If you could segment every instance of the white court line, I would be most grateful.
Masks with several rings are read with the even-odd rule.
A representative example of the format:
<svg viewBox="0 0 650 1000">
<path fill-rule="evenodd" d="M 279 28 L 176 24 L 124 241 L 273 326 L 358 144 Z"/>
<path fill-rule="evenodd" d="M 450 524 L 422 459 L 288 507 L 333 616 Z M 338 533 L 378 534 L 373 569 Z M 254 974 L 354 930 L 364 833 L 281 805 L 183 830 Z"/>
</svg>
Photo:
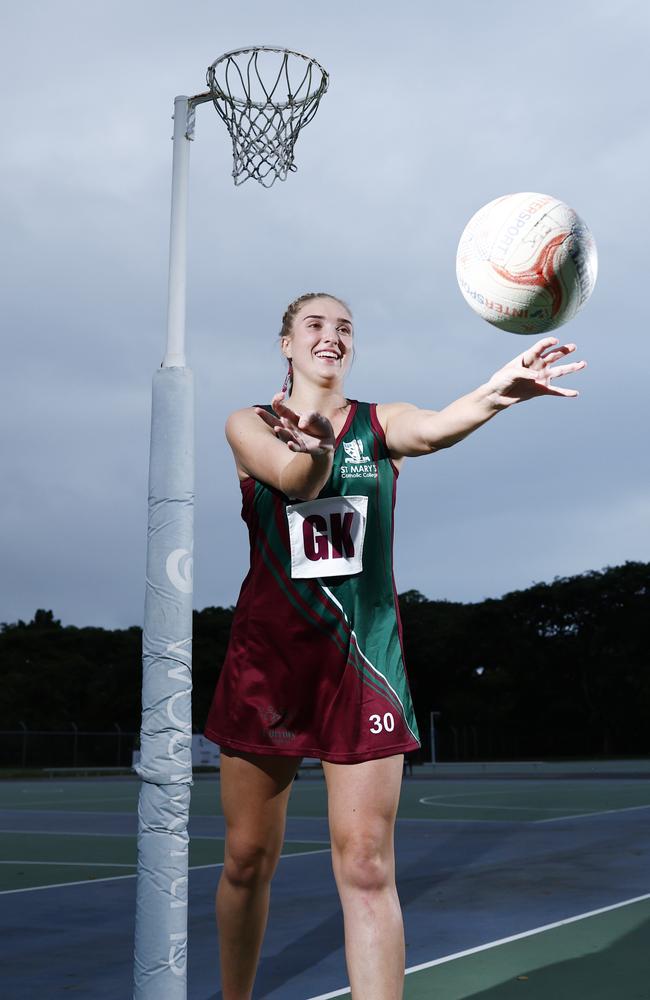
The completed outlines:
<svg viewBox="0 0 650 1000">
<path fill-rule="evenodd" d="M 450 803 L 442 801 L 434 800 L 434 797 L 424 797 L 418 800 L 420 804 L 438 806 L 450 808 L 456 808 L 480 810 L 492 809 L 497 810 L 520 811 L 535 811 L 562 812 L 563 807 L 542 807 L 526 805 L 527 806 L 513 806 L 501 805 Z"/>
<path fill-rule="evenodd" d="M 101 796 L 93 796 L 83 797 L 84 802 L 102 803 L 119 802 L 132 802 L 135 797 L 129 794 L 121 794 L 113 797 Z M 42 799 L 48 806 L 57 805 L 65 805 L 65 803 L 57 802 L 47 799 Z M 38 804 L 38 800 L 30 799 L 30 808 Z M 15 807 L 20 809 L 20 804 Z M 56 809 L 50 811 L 62 811 Z M 11 808 L 10 805 L 4 808 Z"/>
<path fill-rule="evenodd" d="M 54 835 L 94 837 L 111 838 L 109 837 L 123 838 L 128 837 L 134 839 L 137 835 L 137 831 L 133 833 L 110 833 L 88 832 L 81 832 L 78 830 L 54 830 L 16 829 L 10 829 L 0 828 L 0 834 L 39 835 L 47 836 Z M 202 836 L 204 837 L 192 837 L 192 839 L 214 839 L 210 837 Z"/>
<path fill-rule="evenodd" d="M 446 956 L 405 969 L 406 975 L 439 965 L 493 948 L 562 926 L 642 901 L 650 899 L 650 892 L 643 895 L 629 899 L 604 907 L 567 918 L 514 935 Z M 349 994 L 351 988 L 348 987 L 310 998 L 308 1000 L 328 1000 Z"/>
<path fill-rule="evenodd" d="M 0 834 L 38 835 L 47 836 L 53 835 L 108 838 L 127 838 L 136 839 L 137 831 L 130 833 L 116 833 L 82 832 L 75 830 L 59 830 L 7 829 L 1 828 Z M 326 839 L 295 838 L 283 840 L 285 845 L 295 843 L 310 843 L 319 844 L 326 843 Z M 190 841 L 205 840 L 225 840 L 225 836 L 219 834 L 207 835 L 197 835 L 190 835 Z"/>
<path fill-rule="evenodd" d="M 136 816 L 135 810 L 124 811 L 114 810 L 94 810 L 70 809 L 64 808 L 60 809 L 36 808 L 26 808 L 6 806 L 0 807 L 0 815 L 9 812 L 25 814 L 35 813 L 40 814 L 44 813 L 57 815 L 62 813 L 66 815 L 92 815 L 127 816 Z"/>
<path fill-rule="evenodd" d="M 71 882 L 52 884 L 8 890 L 0 890 L 0 895 L 37 891 L 41 891 L 58 888 L 65 888 L 73 886 L 95 884 L 105 882 L 135 878 L 138 872 L 130 874 L 96 879 L 82 880 Z M 295 852 L 288 854 L 281 854 L 279 860 L 297 857 L 304 857 L 310 855 L 326 853 L 331 853 L 331 848 L 302 852 Z M 212 863 L 208 864 L 190 866 L 188 870 L 192 871 L 210 868 L 215 868 L 222 867 L 224 863 Z"/>
<path fill-rule="evenodd" d="M 0 860 L 0 865 L 19 865 L 23 866 L 30 865 L 57 866 L 86 867 L 133 868 L 137 867 L 135 863 L 128 864 L 124 863 L 79 862 L 50 861 L 42 860 L 38 861 L 30 860 L 14 859 L 16 860 Z"/>
<path fill-rule="evenodd" d="M 490 805 L 484 804 L 480 805 L 456 803 L 448 803 L 438 800 L 433 796 L 426 796 L 418 800 L 420 804 L 446 807 L 450 808 L 507 810 L 532 811 L 562 812 L 562 808 L 556 807 L 522 806 Z M 576 814 L 564 814 L 558 817 L 554 817 L 538 820 L 531 820 L 532 823 L 540 823 L 555 822 L 565 819 L 581 818 L 592 816 L 618 813 L 628 811 L 650 808 L 650 804 L 639 805 L 614 809 L 593 811 Z M 461 792 L 458 797 L 462 797 Z"/>
<path fill-rule="evenodd" d="M 327 853 L 331 853 L 331 848 L 317 850 L 304 852 L 294 852 L 291 854 L 281 855 L 280 858 L 303 857 L 309 855 Z M 210 864 L 191 866 L 190 870 L 197 870 L 217 867 L 221 867 L 224 863 Z"/>
<path fill-rule="evenodd" d="M 397 816 L 397 824 L 413 823 L 442 824 L 474 824 L 485 823 L 489 824 L 502 823 L 510 825 L 517 823 L 521 825 L 528 824 L 529 820 L 513 818 L 508 819 L 507 817 L 501 818 L 483 819 L 454 817 L 450 818 L 440 817 L 401 817 Z"/>
<path fill-rule="evenodd" d="M 9 834 L 55 836 L 61 835 L 66 836 L 92 837 L 111 838 L 111 837 L 122 838 L 126 837 L 134 839 L 137 837 L 137 831 L 130 833 L 107 833 L 73 830 L 46 830 L 24 829 L 9 829 L 1 828 L 0 834 Z M 195 835 L 191 836 L 190 840 L 201 840 L 226 839 L 218 834 L 213 835 Z M 319 843 L 323 843 L 323 840 L 316 840 L 312 841 L 304 840 L 298 841 L 284 841 L 287 843 L 297 842 L 304 843 L 310 842 Z"/>
<path fill-rule="evenodd" d="M 650 809 L 650 804 L 642 805 L 605 810 L 557 817 L 553 817 L 545 819 L 530 821 L 534 823 L 541 823 L 556 822 L 565 819 L 583 818 L 593 816 L 609 814 L 615 814 L 623 812 L 644 809 Z"/>
</svg>

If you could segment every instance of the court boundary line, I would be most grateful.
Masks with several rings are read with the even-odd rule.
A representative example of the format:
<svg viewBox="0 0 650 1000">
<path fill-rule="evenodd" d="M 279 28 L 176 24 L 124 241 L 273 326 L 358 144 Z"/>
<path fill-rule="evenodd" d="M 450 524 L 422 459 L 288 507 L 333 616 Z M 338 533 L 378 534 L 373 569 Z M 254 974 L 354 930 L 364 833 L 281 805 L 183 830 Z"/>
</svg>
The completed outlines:
<svg viewBox="0 0 650 1000">
<path fill-rule="evenodd" d="M 3 806 L 0 810 L 0 814 L 7 812 L 17 812 L 27 814 L 37 813 L 73 815 L 128 816 L 134 817 L 137 813 L 133 810 L 124 811 L 120 810 L 92 810 L 70 809 L 58 808 L 60 809 L 51 809 L 45 808 L 37 809 Z"/>
<path fill-rule="evenodd" d="M 448 808 L 471 809 L 489 809 L 507 811 L 561 811 L 561 807 L 510 806 L 504 805 L 483 805 L 448 803 L 443 801 L 432 801 L 437 797 L 431 796 L 425 796 L 418 799 L 418 804 Z M 536 824 L 594 816 L 613 814 L 644 809 L 650 809 L 650 803 L 605 810 L 598 810 L 576 814 L 564 814 L 560 816 L 533 820 L 521 820 L 521 822 Z M 416 819 L 423 819 L 431 821 L 441 820 L 446 821 L 443 817 L 416 817 Z M 472 818 L 467 819 L 457 818 L 456 822 L 475 822 Z M 502 820 L 478 820 L 478 822 L 493 822 Z M 462 793 L 458 793 L 458 797 L 462 797 Z"/>
<path fill-rule="evenodd" d="M 30 887 L 4 890 L 0 890 L 0 895 L 37 891 L 45 891 L 51 889 L 64 888 L 82 885 L 92 885 L 137 877 L 137 872 L 128 874 L 97 879 L 92 879 Z M 318 854 L 331 853 L 331 847 L 318 850 L 281 854 L 278 860 L 289 858 L 302 857 Z M 211 868 L 223 867 L 224 862 L 193 865 L 188 868 L 188 872 Z"/>
<path fill-rule="evenodd" d="M 561 812 L 563 807 L 546 807 L 518 806 L 498 805 L 451 803 L 437 800 L 434 796 L 425 796 L 418 800 L 419 804 L 449 808 L 484 810 L 491 809 L 509 811 L 532 811 L 536 808 L 539 811 L 544 811 Z M 463 797 L 461 793 L 456 797 Z"/>
<path fill-rule="evenodd" d="M 530 821 L 535 824 L 553 822 L 557 822 L 563 819 L 571 819 L 610 814 L 617 814 L 623 812 L 644 809 L 650 809 L 650 804 L 636 806 L 622 807 L 618 809 L 602 810 L 594 812 L 568 815 L 561 817 L 552 817 Z"/>
<path fill-rule="evenodd" d="M 443 964 L 525 938 L 556 928 L 642 901 L 650 900 L 650 891 L 646 894 L 580 914 L 566 918 L 500 939 L 427 962 L 410 967 L 405 970 L 405 975 L 407 975 Z M 348 987 L 324 994 L 308 998 L 308 1000 L 332 1000 L 350 993 L 350 987 Z"/>
<path fill-rule="evenodd" d="M 0 834 L 40 835 L 44 836 L 55 835 L 111 838 L 109 837 L 137 839 L 137 830 L 133 833 L 115 833 L 85 832 L 66 830 L 42 830 L 8 829 L 0 828 Z M 300 838 L 292 839 L 285 838 L 283 844 L 302 843 L 322 844 L 328 842 L 323 839 Z M 225 840 L 225 835 L 211 835 L 191 834 L 189 840 L 193 841 L 200 840 Z"/>
<path fill-rule="evenodd" d="M 37 861 L 33 860 L 14 859 L 0 860 L 0 865 L 17 865 L 22 866 L 33 865 L 71 867 L 90 867 L 125 868 L 136 868 L 138 863 L 117 863 L 81 861 L 75 862 L 41 860 Z"/>
</svg>

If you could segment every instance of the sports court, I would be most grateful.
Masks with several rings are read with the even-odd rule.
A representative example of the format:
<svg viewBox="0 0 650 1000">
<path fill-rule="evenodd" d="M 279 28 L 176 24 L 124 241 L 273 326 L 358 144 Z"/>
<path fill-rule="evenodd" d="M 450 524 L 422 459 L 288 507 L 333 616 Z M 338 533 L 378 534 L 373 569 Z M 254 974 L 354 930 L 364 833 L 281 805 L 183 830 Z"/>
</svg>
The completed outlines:
<svg viewBox="0 0 650 1000">
<path fill-rule="evenodd" d="M 577 763 L 443 764 L 418 767 L 404 780 L 396 836 L 397 881 L 405 919 L 408 971 L 404 995 L 407 1000 L 481 998 L 636 1000 L 649 997 L 647 945 L 650 914 L 650 761 L 602 761 Z M 2 860 L 2 957 L 5 997 L 26 1000 L 36 995 L 117 998 L 131 995 L 135 889 L 138 782 L 127 776 L 110 778 L 62 778 L 4 781 L 0 787 Z M 324 781 L 317 772 L 304 772 L 292 790 L 285 846 L 274 883 L 270 918 L 254 994 L 256 1000 L 315 1000 L 348 995 L 343 948 L 343 927 L 330 861 Z M 189 941 L 188 995 L 191 1000 L 220 999 L 213 899 L 223 848 L 223 821 L 218 809 L 218 779 L 214 774 L 197 776 L 193 789 L 190 826 Z"/>
</svg>

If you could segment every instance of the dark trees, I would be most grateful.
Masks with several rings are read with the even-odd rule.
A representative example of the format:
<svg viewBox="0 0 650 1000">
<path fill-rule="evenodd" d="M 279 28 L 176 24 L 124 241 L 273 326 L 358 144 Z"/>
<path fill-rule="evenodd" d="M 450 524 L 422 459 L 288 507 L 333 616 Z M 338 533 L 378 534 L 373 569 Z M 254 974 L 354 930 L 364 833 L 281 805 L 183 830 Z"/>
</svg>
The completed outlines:
<svg viewBox="0 0 650 1000">
<path fill-rule="evenodd" d="M 400 596 L 408 674 L 423 737 L 427 736 L 429 711 L 440 711 L 441 758 L 512 756 L 650 753 L 650 682 L 648 628 L 650 617 L 650 563 L 628 562 L 621 566 L 552 581 L 475 604 L 428 600 L 415 590 Z M 32 621 L 2 625 L 0 632 L 0 666 L 3 696 L 0 706 L 0 729 L 55 729 L 110 730 L 117 723 L 125 731 L 140 729 L 141 630 L 63 627 L 50 611 L 38 609 Z M 193 669 L 195 729 L 202 729 L 227 645 L 233 609 L 207 608 L 194 614 Z"/>
</svg>

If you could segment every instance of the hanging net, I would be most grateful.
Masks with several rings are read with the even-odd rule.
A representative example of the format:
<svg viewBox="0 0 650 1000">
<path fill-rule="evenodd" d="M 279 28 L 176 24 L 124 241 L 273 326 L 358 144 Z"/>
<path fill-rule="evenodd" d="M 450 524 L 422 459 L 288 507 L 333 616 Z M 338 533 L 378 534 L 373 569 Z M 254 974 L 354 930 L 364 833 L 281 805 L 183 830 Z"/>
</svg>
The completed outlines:
<svg viewBox="0 0 650 1000">
<path fill-rule="evenodd" d="M 256 47 L 233 51 L 223 55 L 208 68 L 207 81 L 216 110 L 227 126 L 233 145 L 233 176 L 236 186 L 253 177 L 265 187 L 270 187 L 276 179 L 285 180 L 288 173 L 297 169 L 294 163 L 294 146 L 301 129 L 312 120 L 328 85 L 329 75 L 316 60 L 297 52 L 281 48 Z"/>
</svg>

